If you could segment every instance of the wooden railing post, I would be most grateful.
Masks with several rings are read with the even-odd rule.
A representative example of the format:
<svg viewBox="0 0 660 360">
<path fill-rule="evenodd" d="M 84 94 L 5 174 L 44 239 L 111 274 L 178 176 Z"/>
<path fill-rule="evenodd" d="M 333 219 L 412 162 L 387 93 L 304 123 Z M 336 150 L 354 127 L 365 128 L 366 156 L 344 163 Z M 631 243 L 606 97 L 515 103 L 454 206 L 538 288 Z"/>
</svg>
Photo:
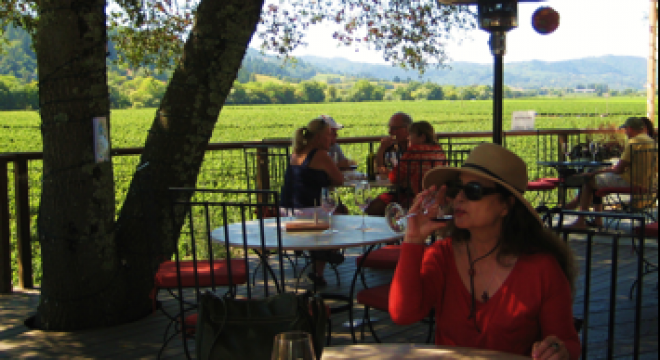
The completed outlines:
<svg viewBox="0 0 660 360">
<path fill-rule="evenodd" d="M 558 152 L 556 161 L 567 161 L 571 160 L 565 157 L 563 150 L 564 148 L 564 144 L 568 144 L 568 134 L 562 133 L 563 134 L 558 134 L 558 138 L 557 136 L 558 142 L 557 146 Z"/>
<path fill-rule="evenodd" d="M 11 255 L 10 224 L 9 207 L 8 170 L 7 162 L 3 158 L 0 162 L 0 294 L 10 294 L 12 291 L 12 278 Z"/>
<path fill-rule="evenodd" d="M 268 147 L 257 147 L 257 164 L 256 168 L 257 172 L 256 177 L 256 189 L 263 190 L 269 190 L 270 188 L 269 160 L 268 155 Z M 269 201 L 269 199 L 258 199 L 261 201 Z"/>
<path fill-rule="evenodd" d="M 557 155 L 557 161 L 570 161 L 570 159 L 565 155 L 563 150 L 565 145 L 568 141 L 569 135 L 564 133 L 560 133 L 557 137 L 558 142 L 557 147 L 558 150 Z M 558 199 L 566 199 L 567 190 L 565 186 L 558 186 Z"/>
<path fill-rule="evenodd" d="M 19 286 L 25 289 L 29 289 L 33 288 L 32 270 L 32 259 L 31 242 L 30 219 L 29 189 L 28 174 L 28 160 L 24 158 L 18 158 L 15 162 L 14 168 L 16 209 L 17 235 L 18 264 Z"/>
</svg>

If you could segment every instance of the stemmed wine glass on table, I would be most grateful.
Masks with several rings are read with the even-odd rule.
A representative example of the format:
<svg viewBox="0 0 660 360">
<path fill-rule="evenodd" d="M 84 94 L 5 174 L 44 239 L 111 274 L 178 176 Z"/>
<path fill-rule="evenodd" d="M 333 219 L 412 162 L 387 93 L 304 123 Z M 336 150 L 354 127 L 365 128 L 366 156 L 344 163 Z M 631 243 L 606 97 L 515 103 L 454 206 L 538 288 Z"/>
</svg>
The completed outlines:
<svg viewBox="0 0 660 360">
<path fill-rule="evenodd" d="M 566 161 L 570 161 L 571 149 L 572 151 L 571 145 L 569 141 L 566 141 L 566 142 L 562 144 L 563 150 L 564 156 L 565 154 L 565 159 Z"/>
<path fill-rule="evenodd" d="M 589 150 L 592 155 L 592 161 L 595 162 L 596 162 L 596 154 L 599 152 L 598 143 L 594 141 L 591 141 L 589 145 Z"/>
<path fill-rule="evenodd" d="M 365 222 L 365 213 L 368 206 L 371 201 L 371 189 L 369 183 L 366 181 L 361 181 L 356 184 L 355 189 L 355 204 L 358 206 L 362 213 L 362 224 L 356 229 L 364 231 L 369 229 Z"/>
<path fill-rule="evenodd" d="M 328 213 L 329 217 L 329 228 L 322 233 L 325 234 L 331 234 L 339 232 L 332 228 L 332 216 L 334 212 L 338 206 L 338 195 L 335 189 L 331 187 L 323 187 L 321 191 L 321 206 L 324 211 Z"/>
<path fill-rule="evenodd" d="M 316 360 L 314 349 L 312 343 L 311 335 L 309 333 L 300 331 L 283 332 L 275 336 L 271 358 L 271 360 Z"/>
</svg>

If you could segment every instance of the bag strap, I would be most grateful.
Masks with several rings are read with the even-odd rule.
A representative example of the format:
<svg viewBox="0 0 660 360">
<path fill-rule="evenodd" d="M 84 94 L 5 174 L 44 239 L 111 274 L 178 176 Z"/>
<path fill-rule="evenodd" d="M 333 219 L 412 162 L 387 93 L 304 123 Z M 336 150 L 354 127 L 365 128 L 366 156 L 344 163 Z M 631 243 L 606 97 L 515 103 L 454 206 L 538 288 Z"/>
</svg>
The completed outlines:
<svg viewBox="0 0 660 360">
<path fill-rule="evenodd" d="M 214 306 L 213 300 L 219 300 L 222 305 L 223 311 L 224 313 L 222 318 L 222 322 L 215 335 L 212 342 L 212 346 L 210 347 L 209 352 L 203 359 L 209 359 L 211 354 L 213 354 L 213 348 L 219 343 L 218 338 L 222 335 L 227 319 L 227 304 L 225 300 L 224 296 L 219 296 L 213 292 L 209 290 L 207 290 L 204 295 L 208 300 L 203 303 L 207 306 Z M 202 316 L 199 313 L 198 316 Z"/>
<path fill-rule="evenodd" d="M 311 312 L 311 327 L 312 337 L 314 341 L 314 347 L 317 359 L 320 359 L 322 355 L 323 349 L 325 342 L 325 328 L 327 321 L 327 314 L 324 302 L 320 295 L 311 293 L 311 291 L 307 291 L 303 296 L 304 302 L 309 312 Z"/>
</svg>

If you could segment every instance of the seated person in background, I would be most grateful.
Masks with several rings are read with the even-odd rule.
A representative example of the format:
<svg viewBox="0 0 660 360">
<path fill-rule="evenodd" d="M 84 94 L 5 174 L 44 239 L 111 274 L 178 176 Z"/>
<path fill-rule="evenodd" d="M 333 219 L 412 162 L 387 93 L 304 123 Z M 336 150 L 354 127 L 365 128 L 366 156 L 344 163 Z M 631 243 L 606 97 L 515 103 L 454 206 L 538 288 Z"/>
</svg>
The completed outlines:
<svg viewBox="0 0 660 360">
<path fill-rule="evenodd" d="M 331 117 L 327 115 L 322 115 L 318 118 L 323 120 L 330 125 L 331 133 L 331 144 L 329 152 L 330 157 L 335 161 L 337 166 L 341 169 L 347 169 L 356 164 L 356 162 L 347 158 L 344 154 L 342 150 L 337 142 L 338 134 L 338 130 L 343 129 L 344 126 L 338 123 Z"/>
<path fill-rule="evenodd" d="M 390 157 L 394 154 L 396 154 L 396 160 L 406 151 L 408 143 L 408 128 L 414 122 L 411 116 L 402 112 L 397 112 L 389 118 L 388 127 L 388 132 L 390 136 L 381 139 L 381 143 L 377 151 L 375 158 L 375 168 L 377 172 L 383 175 L 387 175 L 393 165 Z"/>
<path fill-rule="evenodd" d="M 338 123 L 331 117 L 327 115 L 322 115 L 317 119 L 322 119 L 330 126 L 331 132 L 331 144 L 329 154 L 340 170 L 349 169 L 351 166 L 356 164 L 356 162 L 347 158 L 337 142 L 338 134 L 338 130 L 343 129 L 343 125 Z M 337 214 L 348 214 L 348 208 L 342 203 L 340 198 L 339 204 L 335 212 Z"/>
<path fill-rule="evenodd" d="M 440 145 L 437 143 L 433 126 L 426 121 L 419 121 L 411 124 L 408 130 L 409 134 L 407 151 L 401 157 L 399 161 L 389 174 L 389 179 L 391 183 L 403 187 L 403 193 L 409 193 L 407 188 L 410 184 L 413 196 L 420 191 L 420 186 L 423 175 L 433 167 L 445 164 L 446 157 Z M 430 161 L 408 162 L 404 160 L 428 160 Z M 422 167 L 421 172 L 419 168 L 420 163 Z M 382 193 L 381 197 L 387 195 Z"/>
<path fill-rule="evenodd" d="M 639 117 L 644 122 L 644 126 L 646 134 L 651 138 L 657 141 L 655 130 L 652 123 L 648 117 Z M 580 204 L 580 193 L 564 207 L 566 209 L 572 210 L 577 208 Z"/>
<path fill-rule="evenodd" d="M 377 151 L 375 158 L 375 165 L 376 173 L 385 176 L 389 174 L 394 164 L 403 154 L 406 150 L 408 143 L 408 128 L 413 122 L 411 117 L 407 114 L 400 112 L 396 112 L 389 120 L 388 127 L 390 136 L 381 139 L 381 143 Z M 380 216 L 384 215 L 384 210 L 388 203 L 377 198 L 371 202 L 365 212 L 369 215 L 376 215 Z M 393 197 L 397 192 L 392 192 Z"/>
<path fill-rule="evenodd" d="M 487 143 L 475 147 L 462 167 L 437 167 L 428 172 L 423 181 L 424 190 L 418 194 L 409 212 L 418 214 L 409 218 L 397 268 L 390 289 L 389 312 L 394 322 L 403 325 L 419 321 L 435 310 L 435 345 L 481 348 L 530 356 L 536 359 L 578 359 L 580 355 L 580 340 L 574 325 L 572 306 L 576 272 L 574 256 L 567 244 L 549 229 L 544 228 L 538 214 L 523 195 L 527 185 L 527 166 L 520 157 L 499 145 Z M 444 212 L 432 207 L 425 216 L 421 207 L 423 199 L 437 189 L 436 203 L 443 205 L 451 202 L 454 219 L 444 223 L 431 220 Z M 446 237 L 427 246 L 426 239 L 437 230 Z"/>
<path fill-rule="evenodd" d="M 643 183 L 643 179 L 631 179 L 631 170 L 632 151 L 654 146 L 654 140 L 647 133 L 647 128 L 643 119 L 639 117 L 629 117 L 621 127 L 625 131 L 628 141 L 625 147 L 621 158 L 617 164 L 611 167 L 591 172 L 587 172 L 577 175 L 587 178 L 580 192 L 580 210 L 587 211 L 593 202 L 594 211 L 598 212 L 603 210 L 602 198 L 595 196 L 595 191 L 604 187 L 630 187 L 631 183 L 637 186 L 645 187 L 650 185 Z M 638 163 L 634 164 L 635 168 L 644 168 L 646 173 L 657 171 L 654 163 L 649 163 L 648 159 L 638 159 Z M 575 228 L 583 228 L 587 226 L 585 216 L 578 216 L 577 221 L 569 226 Z M 599 227 L 603 225 L 601 217 L 596 217 L 594 225 Z"/>
<path fill-rule="evenodd" d="M 293 139 L 293 152 L 285 174 L 284 183 L 281 190 L 280 204 L 285 211 L 290 209 L 311 215 L 321 208 L 321 189 L 325 187 L 342 185 L 344 180 L 342 173 L 328 154 L 332 138 L 330 125 L 320 117 L 309 122 L 307 126 L 296 130 Z M 326 285 L 323 275 L 326 259 L 338 264 L 340 255 L 335 251 L 312 252 L 312 257 L 316 259 L 325 259 L 315 261 L 315 272 L 309 273 L 309 278 L 318 285 Z"/>
</svg>

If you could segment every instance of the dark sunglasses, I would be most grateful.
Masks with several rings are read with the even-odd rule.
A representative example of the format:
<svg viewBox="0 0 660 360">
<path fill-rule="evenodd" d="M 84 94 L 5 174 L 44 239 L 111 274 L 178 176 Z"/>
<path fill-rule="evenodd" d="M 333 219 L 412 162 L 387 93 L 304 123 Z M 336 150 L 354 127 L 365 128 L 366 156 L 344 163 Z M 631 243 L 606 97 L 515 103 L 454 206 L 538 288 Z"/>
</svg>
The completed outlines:
<svg viewBox="0 0 660 360">
<path fill-rule="evenodd" d="M 484 186 L 477 182 L 470 182 L 466 184 L 461 184 L 456 182 L 454 183 L 448 183 L 447 186 L 446 196 L 450 198 L 455 198 L 459 194 L 462 189 L 467 199 L 471 201 L 477 201 L 481 200 L 484 196 L 497 193 L 503 193 L 502 189 L 495 187 L 490 188 Z"/>
</svg>

